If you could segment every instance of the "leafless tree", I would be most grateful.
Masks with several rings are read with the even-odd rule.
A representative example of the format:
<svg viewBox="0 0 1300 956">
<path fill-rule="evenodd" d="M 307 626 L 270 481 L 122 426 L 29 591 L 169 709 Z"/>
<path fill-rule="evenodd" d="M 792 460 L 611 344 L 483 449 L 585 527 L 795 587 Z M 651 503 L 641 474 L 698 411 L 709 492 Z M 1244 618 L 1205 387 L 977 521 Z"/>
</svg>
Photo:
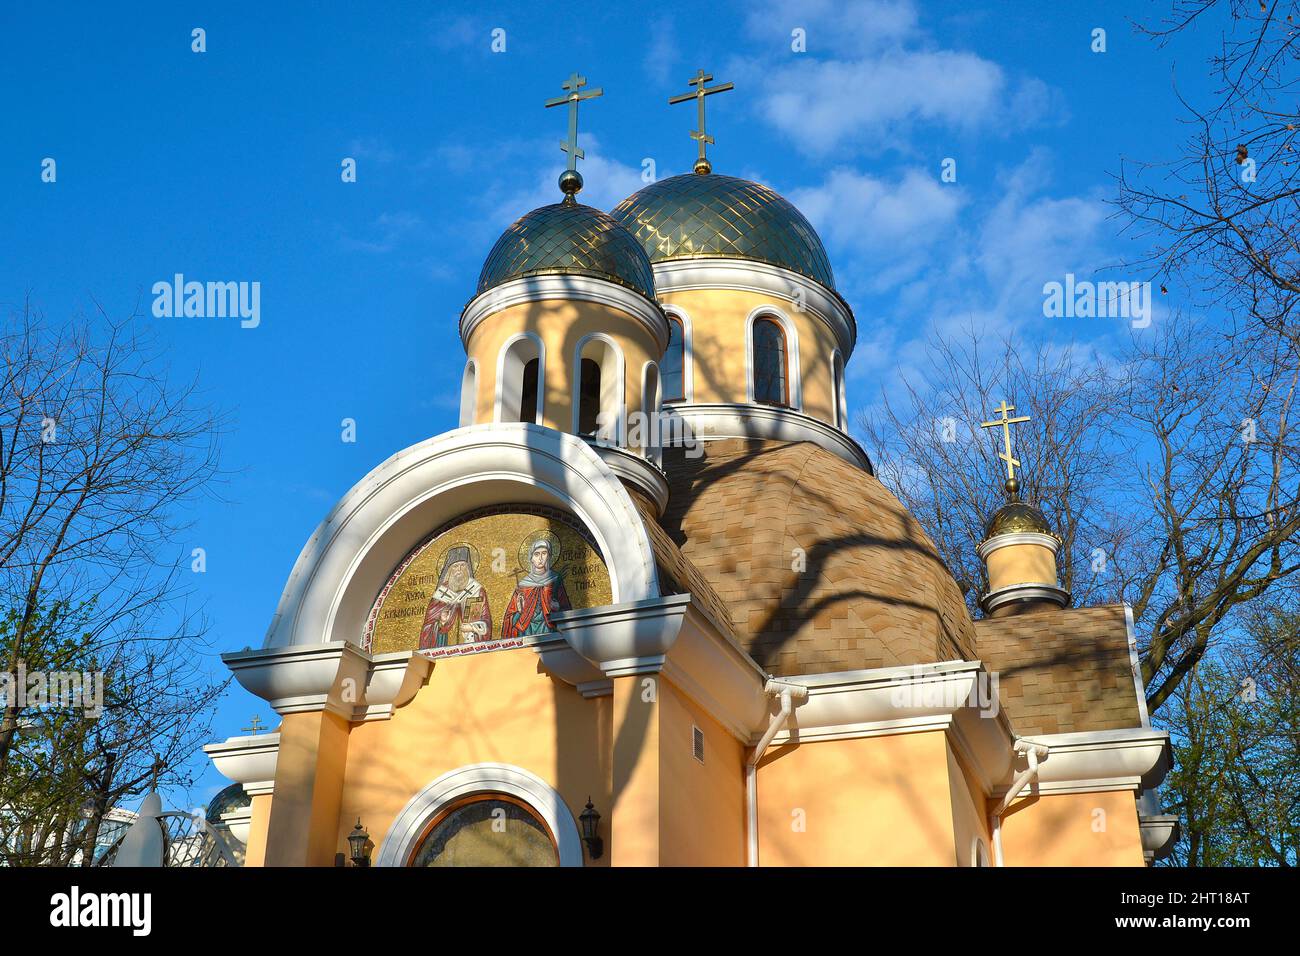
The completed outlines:
<svg viewBox="0 0 1300 956">
<path fill-rule="evenodd" d="M 1149 329 L 1136 331 L 1122 356 L 1108 356 L 1044 345 L 1022 351 L 1006 340 L 989 346 L 974 333 L 961 342 L 934 340 L 923 382 L 908 383 L 901 400 L 889 397 L 860 423 L 880 463 L 880 474 L 924 525 L 965 590 L 973 612 L 988 581 L 976 552 L 987 518 L 1000 503 L 999 439 L 977 427 L 1004 397 L 1033 419 L 1017 437 L 1017 455 L 1023 463 L 1023 497 L 1040 506 L 1063 541 L 1060 563 L 1063 583 L 1079 605 L 1124 600 L 1133 606 L 1150 709 L 1158 709 L 1217 639 L 1228 636 L 1236 614 L 1263 593 L 1294 586 L 1300 565 L 1298 487 L 1300 463 L 1292 417 L 1298 374 L 1281 339 L 1272 352 L 1253 350 L 1246 359 L 1230 348 L 1228 337 L 1178 316 Z"/>
<path fill-rule="evenodd" d="M 1138 263 L 1149 267 L 1161 283 L 1184 283 L 1203 305 L 1221 305 L 1247 340 L 1261 333 L 1286 336 L 1295 346 L 1300 339 L 1295 311 L 1300 298 L 1300 182 L 1296 139 L 1300 132 L 1300 5 L 1292 0 L 1176 0 L 1164 21 L 1139 28 L 1163 44 L 1176 35 L 1198 31 L 1211 37 L 1209 65 L 1215 89 L 1208 102 L 1183 101 L 1188 133 L 1173 159 L 1129 161 L 1120 167 L 1118 206 L 1147 246 Z"/>
<path fill-rule="evenodd" d="M 72 804 L 91 828 L 74 827 L 89 842 L 111 803 L 138 790 L 160 773 L 174 772 L 201 739 L 205 713 L 219 690 L 202 675 L 203 624 L 190 607 L 187 505 L 212 488 L 222 419 L 202 403 L 194 383 L 169 380 L 159 350 L 134 315 L 119 321 L 99 308 L 91 318 L 50 324 L 28 305 L 5 319 L 0 334 L 0 611 L 6 615 L 0 633 L 0 671 L 98 669 L 106 674 L 104 713 L 96 719 L 55 706 L 23 709 L 11 693 L 0 708 L 0 786 L 8 791 L 9 815 L 32 810 L 31 826 L 58 829 Z"/>
</svg>

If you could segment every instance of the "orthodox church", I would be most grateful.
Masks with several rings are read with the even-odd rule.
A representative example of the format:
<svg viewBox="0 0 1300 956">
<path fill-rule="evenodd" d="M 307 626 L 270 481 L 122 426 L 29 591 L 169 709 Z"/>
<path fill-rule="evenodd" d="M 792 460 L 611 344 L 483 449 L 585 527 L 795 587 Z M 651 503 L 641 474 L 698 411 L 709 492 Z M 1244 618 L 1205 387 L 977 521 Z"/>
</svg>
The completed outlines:
<svg viewBox="0 0 1300 956">
<path fill-rule="evenodd" d="M 458 326 L 465 353 L 458 428 L 399 451 L 362 478 L 327 514 L 296 560 L 262 647 L 222 656 L 240 685 L 280 715 L 279 728 L 206 746 L 211 761 L 245 793 L 220 815 L 249 866 L 672 865 L 1143 866 L 1172 843 L 1175 821 L 1149 808 L 1170 760 L 1167 735 L 1150 727 L 1127 606 L 1073 608 L 1057 577 L 1057 539 L 1040 510 L 1019 500 L 1007 403 L 999 407 L 1009 502 L 990 517 L 980 550 L 988 575 L 977 620 L 924 530 L 880 482 L 846 422 L 845 372 L 858 331 L 818 235 L 800 211 L 767 186 L 714 172 L 706 153 L 705 96 L 731 88 L 701 71 L 678 101 L 698 105 L 694 172 L 651 183 L 607 213 L 579 202 L 578 103 L 601 93 L 575 73 L 552 104 L 570 113 L 560 201 L 524 213 L 491 248 Z"/>
</svg>

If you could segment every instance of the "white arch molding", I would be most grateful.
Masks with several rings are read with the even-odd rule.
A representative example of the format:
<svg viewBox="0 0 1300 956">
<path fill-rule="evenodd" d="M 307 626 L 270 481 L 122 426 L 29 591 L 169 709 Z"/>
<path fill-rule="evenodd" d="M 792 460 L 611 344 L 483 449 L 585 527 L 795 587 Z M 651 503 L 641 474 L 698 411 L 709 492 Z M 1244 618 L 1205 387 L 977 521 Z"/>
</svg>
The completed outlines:
<svg viewBox="0 0 1300 956">
<path fill-rule="evenodd" d="M 445 809 L 471 796 L 492 793 L 506 794 L 523 802 L 545 821 L 555 840 L 561 866 L 579 867 L 584 865 L 583 846 L 576 822 L 561 795 L 541 778 L 520 767 L 498 763 L 480 763 L 461 767 L 444 774 L 427 785 L 409 801 L 397 816 L 380 846 L 375 866 L 406 866 L 430 822 Z"/>
<path fill-rule="evenodd" d="M 360 643 L 372 602 L 400 560 L 433 530 L 477 508 L 512 503 L 547 505 L 571 512 L 593 535 L 609 570 L 613 604 L 660 596 L 653 551 L 638 510 L 618 478 L 586 442 L 572 435 L 526 423 L 486 423 L 449 432 L 401 451 L 370 472 L 334 507 L 303 548 L 283 592 L 263 646 L 268 648 L 336 641 Z"/>
<path fill-rule="evenodd" d="M 794 323 L 785 312 L 771 304 L 764 304 L 751 311 L 745 321 L 745 344 L 746 396 L 749 403 L 755 403 L 754 352 L 753 330 L 755 322 L 761 318 L 769 318 L 780 325 L 786 335 L 786 355 L 789 401 L 792 409 L 799 411 L 803 409 L 798 336 Z"/>
</svg>

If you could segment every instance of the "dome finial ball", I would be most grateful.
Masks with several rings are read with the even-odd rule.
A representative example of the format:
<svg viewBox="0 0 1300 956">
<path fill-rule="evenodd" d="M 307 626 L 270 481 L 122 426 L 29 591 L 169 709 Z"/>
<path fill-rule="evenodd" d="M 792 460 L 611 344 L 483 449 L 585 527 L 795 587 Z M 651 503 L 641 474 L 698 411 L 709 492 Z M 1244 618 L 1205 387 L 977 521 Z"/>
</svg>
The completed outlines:
<svg viewBox="0 0 1300 956">
<path fill-rule="evenodd" d="M 583 187 L 583 177 L 575 170 L 565 170 L 559 177 L 558 183 L 561 190 L 565 195 L 565 203 L 576 203 L 574 197 Z"/>
</svg>

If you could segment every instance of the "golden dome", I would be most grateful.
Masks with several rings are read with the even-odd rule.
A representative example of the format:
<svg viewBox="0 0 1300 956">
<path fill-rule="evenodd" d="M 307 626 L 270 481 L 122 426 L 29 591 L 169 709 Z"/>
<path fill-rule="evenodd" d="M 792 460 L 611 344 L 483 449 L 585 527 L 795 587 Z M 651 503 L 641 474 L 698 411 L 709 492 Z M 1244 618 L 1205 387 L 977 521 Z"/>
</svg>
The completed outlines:
<svg viewBox="0 0 1300 956">
<path fill-rule="evenodd" d="M 716 174 L 689 173 L 657 181 L 624 200 L 611 214 L 643 245 L 652 262 L 699 257 L 751 259 L 783 267 L 812 279 L 833 291 L 834 279 L 830 262 L 814 228 L 796 207 L 767 186 L 738 178 Z"/>
<path fill-rule="evenodd" d="M 1030 533 L 1053 534 L 1045 516 L 1037 509 L 1021 501 L 1013 501 L 1004 505 L 993 514 L 987 524 L 985 537 L 989 538 L 997 535 L 1015 533 Z"/>
<path fill-rule="evenodd" d="M 593 207 L 568 201 L 540 207 L 522 216 L 501 235 L 485 260 L 477 285 L 477 295 L 512 279 L 533 275 L 566 274 L 592 276 L 623 285 L 653 300 L 655 296 L 652 267 L 644 250 L 625 228 L 604 212 Z"/>
</svg>

